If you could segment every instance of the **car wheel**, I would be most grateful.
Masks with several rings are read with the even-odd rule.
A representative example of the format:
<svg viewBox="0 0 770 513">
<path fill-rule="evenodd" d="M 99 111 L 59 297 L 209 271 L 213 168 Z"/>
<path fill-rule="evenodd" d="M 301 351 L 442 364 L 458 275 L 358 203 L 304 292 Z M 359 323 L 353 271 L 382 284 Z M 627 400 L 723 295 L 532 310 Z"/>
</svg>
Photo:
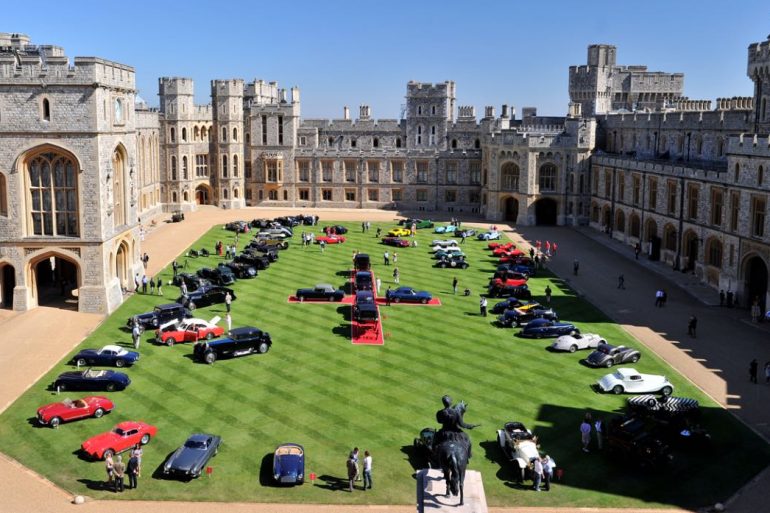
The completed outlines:
<svg viewBox="0 0 770 513">
<path fill-rule="evenodd" d="M 76 365 L 79 367 L 85 366 L 87 362 L 86 361 L 84 358 L 79 358 L 78 360 L 77 358 Z"/>
<path fill-rule="evenodd" d="M 140 442 L 142 445 L 146 445 L 150 440 L 151 436 L 149 434 L 145 434 L 141 437 Z"/>
<path fill-rule="evenodd" d="M 637 363 L 639 361 L 640 357 L 639 355 L 635 355 L 630 358 L 631 363 Z"/>
<path fill-rule="evenodd" d="M 108 449 L 106 450 L 105 450 L 101 458 L 106 460 L 106 459 L 114 455 L 115 453 L 116 452 L 112 449 Z"/>
<path fill-rule="evenodd" d="M 266 353 L 269 349 L 270 345 L 265 342 L 261 342 L 257 347 L 257 352 L 261 354 L 262 354 Z"/>
<path fill-rule="evenodd" d="M 98 408 L 94 411 L 93 416 L 95 418 L 100 418 L 102 417 L 104 413 L 104 409 L 102 408 Z"/>
<path fill-rule="evenodd" d="M 61 421 L 62 420 L 58 417 L 54 417 L 49 421 L 49 425 L 53 428 L 57 428 L 60 425 Z"/>
<path fill-rule="evenodd" d="M 423 298 L 422 300 L 421 298 L 421 302 L 422 304 L 426 304 L 428 303 L 428 299 L 427 298 Z"/>
<path fill-rule="evenodd" d="M 189 302 L 188 307 L 191 310 L 195 310 L 197 308 L 194 302 Z"/>
<path fill-rule="evenodd" d="M 121 368 L 125 366 L 125 361 L 121 359 L 119 359 L 115 361 L 115 363 L 116 367 Z"/>
<path fill-rule="evenodd" d="M 577 345 L 574 344 L 570 346 L 569 351 L 571 353 L 573 353 L 577 351 Z"/>
<path fill-rule="evenodd" d="M 605 367 L 610 368 L 613 366 L 613 361 L 610 359 L 608 359 L 605 363 Z"/>
<path fill-rule="evenodd" d="M 62 383 L 57 383 L 56 382 L 55 387 L 58 391 L 65 391 L 66 389 L 66 384 Z"/>
<path fill-rule="evenodd" d="M 624 390 L 622 386 L 620 385 L 616 385 L 612 388 L 612 392 L 617 395 L 621 394 Z"/>
<path fill-rule="evenodd" d="M 116 388 L 114 383 L 108 383 L 106 386 L 106 391 L 111 392 L 115 391 L 115 387 Z"/>
<path fill-rule="evenodd" d="M 207 364 L 213 364 L 216 360 L 216 354 L 213 352 L 209 352 L 205 354 L 204 359 Z"/>
<path fill-rule="evenodd" d="M 214 336 L 212 332 L 208 332 L 206 335 L 206 340 L 211 340 L 215 337 Z"/>
<path fill-rule="evenodd" d="M 665 386 L 661 391 L 662 395 L 667 397 L 670 396 L 673 391 L 673 389 L 669 386 Z"/>
</svg>

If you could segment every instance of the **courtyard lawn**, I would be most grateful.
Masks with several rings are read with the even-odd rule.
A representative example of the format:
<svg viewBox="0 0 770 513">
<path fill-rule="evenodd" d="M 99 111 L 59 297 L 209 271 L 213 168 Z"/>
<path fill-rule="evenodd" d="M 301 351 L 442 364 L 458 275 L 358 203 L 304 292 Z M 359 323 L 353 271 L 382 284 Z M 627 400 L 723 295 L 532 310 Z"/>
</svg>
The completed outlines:
<svg viewBox="0 0 770 513">
<path fill-rule="evenodd" d="M 0 416 L 1 450 L 69 491 L 99 498 L 378 504 L 409 504 L 415 502 L 414 470 L 426 466 L 423 457 L 412 449 L 412 441 L 423 427 L 433 426 L 443 393 L 469 403 L 465 421 L 482 425 L 469 433 L 474 445 L 469 469 L 481 471 L 488 502 L 491 506 L 652 507 L 671 505 L 692 508 L 725 499 L 770 462 L 769 446 L 642 346 L 642 360 L 634 366 L 642 372 L 666 374 L 676 387 L 674 395 L 698 398 L 704 408 L 703 421 L 714 437 L 713 449 L 699 454 L 677 451 L 671 468 L 642 471 L 622 459 L 598 452 L 581 453 L 578 427 L 586 410 L 606 419 L 622 408 L 626 397 L 597 394 L 590 386 L 607 371 L 588 368 L 578 362 L 589 353 L 557 354 L 545 350 L 551 341 L 514 338 L 515 329 L 496 328 L 493 316 L 479 317 L 478 301 L 496 264 L 484 242 L 468 239 L 463 248 L 472 267 L 464 271 L 434 268 L 429 249 L 431 239 L 446 238 L 426 229 L 418 232 L 418 248 L 387 248 L 374 235 L 378 225 L 385 234 L 392 224 L 376 224 L 365 234 L 358 223 L 341 223 L 350 227 L 347 243 L 334 246 L 301 248 L 298 227 L 290 248 L 255 279 L 236 282 L 232 326 L 255 325 L 271 333 L 274 344 L 269 353 L 219 361 L 210 366 L 192 361 L 192 345 L 156 346 L 143 336 L 140 363 L 126 370 L 133 382 L 126 391 L 108 394 L 117 404 L 114 412 L 104 417 L 66 424 L 55 430 L 36 427 L 33 417 L 39 405 L 92 393 L 55 394 L 48 388 L 58 374 L 73 367 L 62 361 Z M 287 299 L 298 288 L 326 282 L 345 287 L 354 249 L 369 254 L 384 289 L 392 285 L 392 266 L 383 266 L 382 253 L 397 253 L 402 285 L 430 291 L 441 299 L 441 306 L 381 306 L 385 346 L 353 346 L 350 341 L 349 306 L 337 304 L 288 304 Z M 104 490 L 104 464 L 79 457 L 80 442 L 125 420 L 142 420 L 159 426 L 158 436 L 145 447 L 139 488 L 117 496 Z M 565 469 L 563 483 L 556 483 L 550 493 L 534 493 L 513 483 L 512 465 L 504 460 L 496 442 L 496 430 L 509 420 L 522 421 L 539 436 L 541 448 Z M 584 332 L 598 332 L 613 344 L 640 345 L 591 305 L 579 299 L 555 277 L 545 274 L 529 281 L 539 300 L 547 283 L 553 290 L 552 305 L 563 320 L 575 322 Z M 211 432 L 224 438 L 219 455 L 211 461 L 212 475 L 187 483 L 159 478 L 163 460 L 193 432 Z M 123 329 L 128 317 L 179 296 L 177 287 L 165 285 L 165 297 L 135 294 L 81 344 L 81 348 L 117 343 L 130 347 L 131 335 Z M 271 474 L 272 452 L 283 441 L 303 444 L 306 451 L 306 480 L 312 471 L 318 479 L 294 488 L 273 486 Z M 355 446 L 372 452 L 374 489 L 351 494 L 342 490 L 347 453 Z M 192 247 L 213 250 L 216 240 L 231 242 L 233 235 L 217 225 Z M 213 257 L 186 259 L 188 272 L 223 260 Z M 224 304 L 195 312 L 202 318 L 225 315 Z M 452 295 L 452 277 L 458 276 L 460 290 L 471 288 L 472 296 Z M 172 277 L 169 268 L 162 275 L 165 283 Z M 240 246 L 251 237 L 242 234 Z"/>
</svg>

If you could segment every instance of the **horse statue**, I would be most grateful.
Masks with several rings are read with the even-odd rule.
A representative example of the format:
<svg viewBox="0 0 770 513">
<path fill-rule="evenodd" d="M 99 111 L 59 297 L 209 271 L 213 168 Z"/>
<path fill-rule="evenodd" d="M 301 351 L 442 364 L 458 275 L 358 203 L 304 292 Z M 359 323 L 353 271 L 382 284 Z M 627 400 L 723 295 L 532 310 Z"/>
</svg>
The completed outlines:
<svg viewBox="0 0 770 513">
<path fill-rule="evenodd" d="M 464 500 L 463 488 L 466 470 L 471 454 L 471 442 L 469 437 L 461 428 L 472 429 L 479 425 L 464 423 L 463 418 L 467 406 L 463 401 L 453 407 L 450 396 L 445 396 L 441 399 L 444 404 L 444 409 L 438 411 L 436 415 L 437 421 L 442 424 L 442 428 L 437 432 L 434 442 L 434 455 L 442 470 L 447 487 L 446 496 L 459 495 L 459 505 L 463 505 Z"/>
</svg>

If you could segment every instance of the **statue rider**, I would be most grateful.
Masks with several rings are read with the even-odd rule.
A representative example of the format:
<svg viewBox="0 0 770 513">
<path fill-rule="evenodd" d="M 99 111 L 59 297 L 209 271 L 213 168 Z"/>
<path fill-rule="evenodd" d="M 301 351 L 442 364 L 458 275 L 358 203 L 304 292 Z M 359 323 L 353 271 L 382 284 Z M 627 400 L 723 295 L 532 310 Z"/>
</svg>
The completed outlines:
<svg viewBox="0 0 770 513">
<path fill-rule="evenodd" d="M 471 445 L 469 437 L 462 429 L 472 429 L 478 426 L 477 424 L 465 424 L 463 417 L 468 405 L 461 401 L 458 405 L 452 406 L 452 400 L 450 396 L 444 394 L 442 401 L 444 408 L 436 412 L 436 420 L 443 426 L 436 434 L 437 442 L 439 443 L 444 440 L 448 440 L 463 441 L 466 445 L 468 452 L 469 459 L 471 455 Z"/>
</svg>

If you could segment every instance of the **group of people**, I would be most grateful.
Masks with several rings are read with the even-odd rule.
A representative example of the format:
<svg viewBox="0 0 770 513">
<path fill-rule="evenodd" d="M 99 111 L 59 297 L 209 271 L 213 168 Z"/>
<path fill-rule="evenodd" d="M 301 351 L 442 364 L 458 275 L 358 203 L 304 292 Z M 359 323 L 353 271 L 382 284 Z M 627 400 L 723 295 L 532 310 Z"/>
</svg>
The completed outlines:
<svg viewBox="0 0 770 513">
<path fill-rule="evenodd" d="M 137 489 L 138 485 L 138 479 L 141 474 L 141 467 L 142 449 L 141 444 L 136 444 L 134 448 L 130 451 L 130 456 L 127 463 L 123 463 L 122 456 L 118 455 L 114 457 L 110 454 L 105 457 L 105 463 L 107 475 L 107 486 L 115 492 L 123 492 L 125 488 Z M 128 476 L 128 486 L 124 486 L 124 478 Z"/>
<path fill-rule="evenodd" d="M 302 243 L 303 247 L 307 247 L 311 245 L 312 245 L 315 240 L 315 233 L 311 232 L 304 232 L 304 230 L 301 234 Z"/>
<path fill-rule="evenodd" d="M 363 480 L 363 489 L 364 491 L 372 488 L 372 458 L 371 454 L 367 449 L 364 453 L 363 466 L 363 478 L 360 472 L 359 457 L 359 448 L 355 447 L 349 454 L 346 464 L 349 489 L 351 493 L 354 489 L 354 482 Z"/>
<path fill-rule="evenodd" d="M 595 435 L 597 449 L 601 450 L 603 448 L 604 428 L 604 422 L 600 419 L 593 421 L 591 413 L 587 412 L 584 417 L 583 421 L 580 426 L 582 450 L 586 453 L 590 452 L 591 435 L 593 431 Z"/>
<path fill-rule="evenodd" d="M 758 363 L 757 359 L 753 359 L 750 363 L 749 370 L 749 375 L 751 383 L 757 384 L 758 382 L 757 376 L 758 372 Z M 770 361 L 767 361 L 764 365 L 765 384 L 770 384 Z"/>
<path fill-rule="evenodd" d="M 543 486 L 542 490 L 550 491 L 550 485 L 553 479 L 556 463 L 548 454 L 531 459 L 530 468 L 532 473 L 533 487 L 534 491 L 541 491 L 541 485 Z"/>
<path fill-rule="evenodd" d="M 136 273 L 134 278 L 135 292 L 139 293 L 148 294 L 148 288 L 149 290 L 149 294 L 155 294 L 157 288 L 157 295 L 163 296 L 162 285 L 162 280 L 159 276 L 156 281 L 152 276 L 148 278 L 146 274 L 139 276 L 139 273 Z"/>
<path fill-rule="evenodd" d="M 218 256 L 223 257 L 223 248 L 224 250 L 224 257 L 228 259 L 233 258 L 237 255 L 237 239 L 238 235 L 236 233 L 236 241 L 232 244 L 224 244 L 220 239 L 215 245 L 215 251 Z"/>
</svg>

